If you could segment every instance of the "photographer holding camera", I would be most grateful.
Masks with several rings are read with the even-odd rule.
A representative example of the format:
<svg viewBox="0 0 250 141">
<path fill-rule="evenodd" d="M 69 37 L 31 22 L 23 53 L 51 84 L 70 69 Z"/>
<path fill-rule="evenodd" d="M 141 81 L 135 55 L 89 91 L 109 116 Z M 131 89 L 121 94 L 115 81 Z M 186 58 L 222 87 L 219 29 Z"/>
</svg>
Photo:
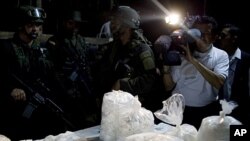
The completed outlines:
<svg viewBox="0 0 250 141">
<path fill-rule="evenodd" d="M 201 35 L 197 34 L 199 38 L 194 38 L 195 41 L 191 49 L 191 44 L 187 43 L 186 45 L 182 44 L 178 44 L 181 51 L 179 51 L 180 61 L 177 65 L 172 65 L 168 63 L 171 56 L 164 57 L 164 65 L 162 69 L 163 77 L 163 81 L 166 91 L 171 91 L 173 95 L 175 93 L 179 93 L 183 95 L 185 99 L 185 107 L 183 123 L 187 123 L 193 125 L 198 129 L 201 123 L 202 119 L 208 116 L 215 114 L 219 114 L 219 104 L 217 100 L 218 98 L 218 91 L 224 83 L 225 80 L 228 74 L 228 67 L 229 61 L 227 53 L 213 46 L 213 42 L 215 37 L 215 31 L 217 24 L 215 20 L 211 17 L 203 16 L 196 19 L 192 27 L 200 30 L 200 34 Z"/>
</svg>

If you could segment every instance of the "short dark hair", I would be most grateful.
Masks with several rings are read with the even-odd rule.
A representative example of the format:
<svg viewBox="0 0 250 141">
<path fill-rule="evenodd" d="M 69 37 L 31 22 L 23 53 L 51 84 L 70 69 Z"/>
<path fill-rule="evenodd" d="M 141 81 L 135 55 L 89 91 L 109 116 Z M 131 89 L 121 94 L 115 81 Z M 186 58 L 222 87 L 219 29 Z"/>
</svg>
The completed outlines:
<svg viewBox="0 0 250 141">
<path fill-rule="evenodd" d="M 195 21 L 193 25 L 196 26 L 194 25 L 201 24 L 211 24 L 212 26 L 212 34 L 216 34 L 218 30 L 218 23 L 217 22 L 213 17 L 209 16 L 198 16 Z"/>
</svg>

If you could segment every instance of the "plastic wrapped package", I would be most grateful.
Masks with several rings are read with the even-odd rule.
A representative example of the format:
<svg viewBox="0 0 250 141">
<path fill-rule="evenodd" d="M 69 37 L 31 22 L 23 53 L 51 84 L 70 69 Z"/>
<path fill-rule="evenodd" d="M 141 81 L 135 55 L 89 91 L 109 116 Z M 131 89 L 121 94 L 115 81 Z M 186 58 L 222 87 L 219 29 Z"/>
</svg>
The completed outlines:
<svg viewBox="0 0 250 141">
<path fill-rule="evenodd" d="M 33 140 L 29 140 L 32 141 L 88 141 L 87 138 L 79 136 L 73 132 L 69 131 L 65 131 L 67 132 L 56 135 L 49 135 L 44 138 L 45 139 Z M 22 140 L 25 141 L 30 141 L 28 140 Z"/>
<path fill-rule="evenodd" d="M 225 116 L 226 114 L 230 114 L 233 109 L 237 106 L 235 103 L 231 102 L 226 102 L 225 100 L 221 100 L 220 102 L 222 106 L 222 111 L 221 111 L 219 116 L 210 116 L 203 119 L 197 135 L 197 141 L 229 141 L 230 139 L 230 125 L 241 125 L 241 122 L 230 116 Z"/>
<path fill-rule="evenodd" d="M 184 140 L 185 141 L 196 141 L 197 131 L 197 130 L 193 125 L 185 124 L 181 125 L 183 118 L 183 114 L 185 106 L 185 103 L 184 98 L 181 94 L 175 93 L 177 94 L 174 94 L 170 97 L 167 100 L 163 101 L 163 107 L 161 110 L 157 111 L 154 113 L 156 117 L 164 122 L 169 124 L 176 125 L 176 127 L 171 129 L 164 133 L 164 134 L 173 136 L 178 137 Z"/>
<path fill-rule="evenodd" d="M 141 103 L 139 101 L 137 97 L 135 97 L 129 93 L 121 91 L 114 91 L 107 93 L 104 95 L 102 107 L 102 116 L 100 134 L 100 139 L 104 141 L 117 141 L 122 140 L 126 137 L 134 134 L 146 132 L 150 132 L 154 131 L 154 118 L 152 112 L 141 107 Z"/>
<path fill-rule="evenodd" d="M 184 140 L 185 141 L 196 141 L 197 133 L 198 132 L 196 128 L 194 126 L 187 124 L 183 124 L 178 126 L 172 130 L 169 130 L 171 131 L 165 133 L 165 134 L 175 136 L 180 138 Z"/>
<path fill-rule="evenodd" d="M 125 141 L 183 141 L 183 140 L 177 137 L 172 136 L 168 135 L 164 135 L 159 133 L 147 132 L 149 133 L 144 133 L 136 134 L 129 136 L 125 138 Z"/>
<path fill-rule="evenodd" d="M 23 141 L 99 141 L 100 126 L 98 125 L 99 126 L 94 126 L 89 128 L 83 129 L 77 131 L 71 132 L 73 131 L 66 131 L 65 133 L 61 133 L 57 135 L 49 135 L 47 136 L 43 139 L 38 139 L 34 140 L 30 139 L 20 140 Z M 0 141 L 2 141 L 1 139 Z"/>
<path fill-rule="evenodd" d="M 173 129 L 174 128 L 176 128 L 174 126 L 167 124 L 163 122 L 160 123 L 155 125 L 154 130 L 154 132 L 164 134 L 164 133 L 169 131 Z"/>
<path fill-rule="evenodd" d="M 0 133 L 0 141 L 11 141 L 9 138 L 4 135 L 1 135 Z"/>
</svg>

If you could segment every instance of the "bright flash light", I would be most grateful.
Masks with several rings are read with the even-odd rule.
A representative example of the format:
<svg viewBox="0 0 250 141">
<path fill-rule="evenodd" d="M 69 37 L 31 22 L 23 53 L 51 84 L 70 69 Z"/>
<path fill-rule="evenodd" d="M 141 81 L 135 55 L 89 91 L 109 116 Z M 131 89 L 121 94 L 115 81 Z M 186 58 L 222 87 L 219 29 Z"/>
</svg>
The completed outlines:
<svg viewBox="0 0 250 141">
<path fill-rule="evenodd" d="M 177 13 L 174 13 L 170 14 L 167 16 L 165 18 L 166 23 L 173 25 L 179 24 L 181 19 L 179 18 L 181 18 L 179 14 Z"/>
</svg>

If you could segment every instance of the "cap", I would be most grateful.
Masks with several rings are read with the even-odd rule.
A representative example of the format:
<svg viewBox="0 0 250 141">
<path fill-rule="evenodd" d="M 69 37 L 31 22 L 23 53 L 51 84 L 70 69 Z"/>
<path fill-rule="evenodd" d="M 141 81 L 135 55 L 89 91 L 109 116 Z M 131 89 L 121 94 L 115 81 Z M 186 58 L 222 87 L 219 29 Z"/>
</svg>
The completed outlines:
<svg viewBox="0 0 250 141">
<path fill-rule="evenodd" d="M 67 11 L 69 12 L 66 14 L 66 20 L 73 20 L 77 22 L 87 22 L 87 21 L 82 19 L 82 15 L 81 11 L 75 10 L 71 11 Z"/>
</svg>

